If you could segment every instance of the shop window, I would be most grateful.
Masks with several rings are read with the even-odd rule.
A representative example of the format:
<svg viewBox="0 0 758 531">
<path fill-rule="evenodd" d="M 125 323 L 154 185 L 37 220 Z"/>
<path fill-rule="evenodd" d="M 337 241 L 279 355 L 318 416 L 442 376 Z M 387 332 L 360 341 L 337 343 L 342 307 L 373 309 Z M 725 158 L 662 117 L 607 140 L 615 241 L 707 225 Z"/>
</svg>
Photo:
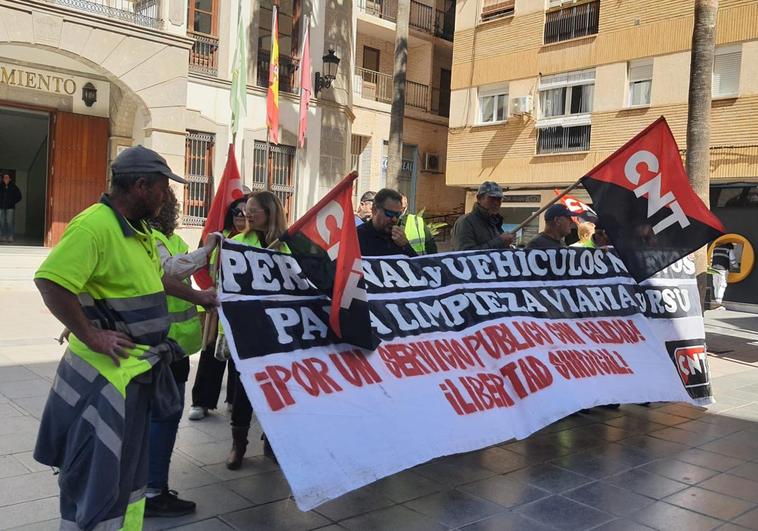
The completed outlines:
<svg viewBox="0 0 758 531">
<path fill-rule="evenodd" d="M 250 186 L 255 191 L 268 189 L 278 197 L 283 206 L 288 222 L 292 222 L 294 218 L 295 172 L 295 147 L 284 145 L 270 145 L 268 149 L 268 161 L 266 157 L 267 153 L 266 141 L 254 141 L 253 181 Z"/>
<path fill-rule="evenodd" d="M 189 226 L 200 227 L 204 225 L 210 205 L 214 188 L 212 176 L 215 135 L 208 133 L 189 131 L 186 138 L 185 159 L 185 174 L 187 182 L 184 188 L 183 215 L 183 224 Z"/>
</svg>

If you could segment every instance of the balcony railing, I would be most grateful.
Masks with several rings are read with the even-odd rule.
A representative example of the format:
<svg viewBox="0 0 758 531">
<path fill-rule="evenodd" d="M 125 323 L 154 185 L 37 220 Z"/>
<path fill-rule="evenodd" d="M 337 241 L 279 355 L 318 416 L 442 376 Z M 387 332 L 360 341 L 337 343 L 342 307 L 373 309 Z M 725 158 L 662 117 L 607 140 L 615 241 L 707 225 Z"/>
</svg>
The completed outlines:
<svg viewBox="0 0 758 531">
<path fill-rule="evenodd" d="M 385 20 L 396 21 L 397 15 L 397 0 L 358 0 L 358 6 L 361 11 L 365 13 Z"/>
<path fill-rule="evenodd" d="M 46 0 L 51 3 L 103 16 L 134 24 L 157 29 L 161 28 L 163 23 L 160 17 L 161 11 L 160 7 L 161 0 Z"/>
<path fill-rule="evenodd" d="M 188 31 L 188 35 L 195 40 L 192 50 L 190 51 L 189 70 L 193 72 L 214 76 L 218 76 L 218 55 L 219 41 L 217 38 Z"/>
<path fill-rule="evenodd" d="M 379 72 L 355 66 L 354 93 L 364 99 L 391 104 L 393 95 L 393 75 Z M 415 108 L 445 117 L 449 116 L 450 91 L 440 92 L 440 89 L 435 88 L 431 90 L 428 85 L 406 80 L 406 106 Z"/>
<path fill-rule="evenodd" d="M 599 0 L 564 8 L 555 11 L 547 12 L 546 17 L 544 35 L 544 43 L 548 44 L 590 35 L 597 34 L 599 27 L 599 14 L 600 4 Z"/>
<path fill-rule="evenodd" d="M 425 111 L 429 111 L 429 87 L 426 85 L 411 81 L 406 80 L 406 105 L 420 109 Z"/>
<path fill-rule="evenodd" d="M 436 10 L 435 27 L 435 35 L 451 42 L 453 39 L 455 28 L 455 11 L 447 12 L 440 10 Z"/>
<path fill-rule="evenodd" d="M 293 59 L 284 55 L 280 55 L 279 60 L 279 90 L 284 92 L 293 93 L 297 93 L 295 82 L 297 65 Z M 270 53 L 267 51 L 259 51 L 257 65 L 257 86 L 267 88 L 269 84 L 269 75 Z"/>
<path fill-rule="evenodd" d="M 392 103 L 393 87 L 393 75 L 374 71 L 359 67 L 355 67 L 354 92 L 365 99 L 386 103 Z"/>
<path fill-rule="evenodd" d="M 455 13 L 438 10 L 428 5 L 415 0 L 411 0 L 409 18 L 409 25 L 413 29 L 443 38 L 447 40 L 452 40 L 454 31 L 454 23 Z M 357 5 L 362 12 L 386 20 L 395 22 L 397 18 L 397 0 L 358 0 Z"/>
<path fill-rule="evenodd" d="M 538 129 L 538 139 L 537 154 L 587 151 L 590 149 L 591 130 L 591 125 L 583 125 L 585 126 L 561 127 L 562 126 Z"/>
<path fill-rule="evenodd" d="M 429 5 L 423 4 L 414 0 L 411 0 L 410 6 L 409 23 L 410 27 L 423 32 L 433 34 L 435 33 L 435 9 Z"/>
</svg>

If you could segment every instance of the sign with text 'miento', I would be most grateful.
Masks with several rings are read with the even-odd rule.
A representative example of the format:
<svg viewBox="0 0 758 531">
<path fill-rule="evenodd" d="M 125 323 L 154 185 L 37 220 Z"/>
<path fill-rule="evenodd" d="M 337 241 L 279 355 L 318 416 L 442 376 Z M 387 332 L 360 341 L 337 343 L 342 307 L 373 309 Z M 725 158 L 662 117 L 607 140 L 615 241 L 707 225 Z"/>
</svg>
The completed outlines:
<svg viewBox="0 0 758 531">
<path fill-rule="evenodd" d="M 440 456 L 471 451 L 511 439 L 524 437 L 577 410 L 603 404 L 679 401 L 703 404 L 711 401 L 703 326 L 692 263 L 688 260 L 678 262 L 641 285 L 634 282 L 615 253 L 589 249 L 463 252 L 419 257 L 363 258 L 372 328 L 383 341 L 374 352 L 339 343 L 328 327 L 330 301 L 318 293 L 303 277 L 295 257 L 225 241 L 222 252 L 222 320 L 241 378 L 258 418 L 272 444 L 299 507 L 304 511 L 376 480 Z"/>
</svg>

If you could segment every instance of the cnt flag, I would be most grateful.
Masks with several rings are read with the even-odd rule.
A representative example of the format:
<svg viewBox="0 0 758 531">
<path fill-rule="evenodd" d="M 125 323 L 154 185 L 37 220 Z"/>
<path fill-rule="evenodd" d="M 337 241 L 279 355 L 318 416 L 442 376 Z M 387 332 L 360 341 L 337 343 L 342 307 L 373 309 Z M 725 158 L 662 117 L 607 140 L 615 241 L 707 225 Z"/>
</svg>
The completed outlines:
<svg viewBox="0 0 758 531">
<path fill-rule="evenodd" d="M 230 144 L 225 168 L 217 190 L 210 206 L 201 236 L 201 241 L 205 240 L 210 233 L 223 231 L 224 227 L 224 219 L 231 203 L 244 196 L 241 180 L 235 157 L 234 144 Z M 213 286 L 213 282 L 207 268 L 203 267 L 192 276 L 201 289 L 207 289 Z"/>
<path fill-rule="evenodd" d="M 582 222 L 591 222 L 595 223 L 597 220 L 597 214 L 590 206 L 578 199 L 572 196 L 565 194 L 558 200 L 563 204 L 574 214 L 573 221 L 578 224 Z M 561 191 L 557 189 L 553 190 L 557 195 L 561 195 Z"/>
<path fill-rule="evenodd" d="M 317 289 L 331 298 L 330 327 L 335 334 L 347 343 L 371 350 L 375 349 L 380 341 L 372 332 L 361 256 L 351 199 L 353 182 L 359 175 L 354 171 L 349 174 L 280 237 L 288 246 L 308 279 Z"/>
<path fill-rule="evenodd" d="M 271 139 L 275 144 L 279 144 L 279 49 L 278 26 L 278 8 L 276 2 L 272 7 L 271 53 L 270 54 L 269 77 L 269 83 L 267 95 L 267 124 Z"/>
<path fill-rule="evenodd" d="M 642 281 L 723 234 L 724 228 L 720 221 L 697 196 L 689 184 L 675 139 L 665 119 L 661 117 L 632 139 L 583 178 L 582 183 L 592 198 L 599 217 L 599 223 L 607 232 L 615 248 L 632 276 L 638 281 Z"/>
</svg>

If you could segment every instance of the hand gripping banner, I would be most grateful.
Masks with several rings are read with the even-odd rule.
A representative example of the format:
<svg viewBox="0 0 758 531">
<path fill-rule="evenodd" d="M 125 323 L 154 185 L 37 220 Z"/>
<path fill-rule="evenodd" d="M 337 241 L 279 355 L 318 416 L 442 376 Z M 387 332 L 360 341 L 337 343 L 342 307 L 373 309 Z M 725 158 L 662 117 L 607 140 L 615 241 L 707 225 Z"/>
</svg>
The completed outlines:
<svg viewBox="0 0 758 531">
<path fill-rule="evenodd" d="M 581 409 L 604 404 L 676 401 L 703 404 L 711 402 L 702 318 L 692 262 L 685 258 L 642 284 L 633 281 L 617 254 L 597 249 L 471 251 L 418 257 L 363 257 L 363 276 L 367 287 L 370 325 L 382 343 L 373 351 L 342 342 L 329 325 L 332 301 L 306 280 L 296 258 L 267 250 L 256 249 L 226 240 L 221 253 L 221 319 L 244 386 L 258 418 L 271 443 L 300 509 L 308 510 L 356 488 L 440 456 L 476 450 L 514 438 L 524 438 L 547 425 Z"/>
</svg>

